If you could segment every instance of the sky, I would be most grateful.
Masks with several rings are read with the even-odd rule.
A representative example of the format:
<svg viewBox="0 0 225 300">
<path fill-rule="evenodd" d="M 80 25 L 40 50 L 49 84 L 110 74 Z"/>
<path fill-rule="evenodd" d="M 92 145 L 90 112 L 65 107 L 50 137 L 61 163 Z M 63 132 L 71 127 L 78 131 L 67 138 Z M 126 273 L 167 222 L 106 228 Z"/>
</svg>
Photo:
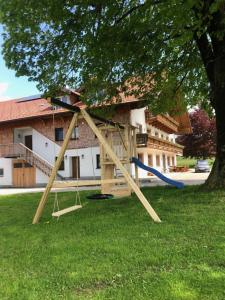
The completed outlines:
<svg viewBox="0 0 225 300">
<path fill-rule="evenodd" d="M 16 77 L 15 75 L 15 71 L 11 70 L 8 69 L 5 65 L 5 63 L 2 54 L 1 55 L 2 49 L 2 27 L 0 27 L 0 101 L 4 101 L 17 98 L 39 94 L 40 92 L 37 90 L 36 85 L 34 82 L 29 82 L 27 77 Z"/>
</svg>

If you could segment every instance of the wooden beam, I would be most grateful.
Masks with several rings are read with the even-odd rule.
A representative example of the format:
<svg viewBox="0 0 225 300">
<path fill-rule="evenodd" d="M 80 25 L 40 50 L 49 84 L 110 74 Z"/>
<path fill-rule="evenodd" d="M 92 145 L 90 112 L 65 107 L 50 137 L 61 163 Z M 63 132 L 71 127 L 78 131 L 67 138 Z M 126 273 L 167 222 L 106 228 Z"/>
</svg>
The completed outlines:
<svg viewBox="0 0 225 300">
<path fill-rule="evenodd" d="M 75 113 L 81 112 L 80 111 L 81 109 L 79 107 L 65 103 L 56 98 L 52 98 L 54 97 L 50 98 L 50 102 L 55 105 L 59 106 Z M 118 123 L 106 119 L 96 115 L 90 112 L 89 111 L 89 115 L 93 118 L 103 123 L 111 125 L 114 127 L 118 127 L 122 129 L 124 128 L 123 126 Z"/>
<path fill-rule="evenodd" d="M 81 112 L 84 118 L 90 127 L 98 138 L 99 142 L 101 143 L 105 150 L 114 162 L 116 166 L 120 169 L 124 177 L 131 188 L 135 193 L 149 214 L 155 222 L 161 222 L 160 218 L 158 216 L 145 197 L 137 185 L 133 180 L 125 168 L 116 155 L 103 136 L 85 109 L 81 109 Z"/>
<path fill-rule="evenodd" d="M 73 187 L 90 186 L 94 186 L 103 184 L 116 183 L 126 183 L 126 180 L 123 178 L 119 179 L 114 179 L 96 180 L 87 180 L 69 181 L 55 181 L 52 186 L 52 188 L 56 188 Z"/>
<path fill-rule="evenodd" d="M 101 165 L 114 165 L 116 164 L 112 161 L 105 161 L 101 163 L 103 164 Z M 126 164 L 130 163 L 130 160 L 126 159 L 122 159 L 124 160 L 120 160 L 121 163 Z"/>
<path fill-rule="evenodd" d="M 58 156 L 50 177 L 47 185 L 40 201 L 34 217 L 33 220 L 33 224 L 39 223 L 38 222 L 43 212 L 43 210 L 47 201 L 47 198 L 49 193 L 51 189 L 57 173 L 64 157 L 64 154 L 65 152 L 71 137 L 72 133 L 77 121 L 78 115 L 77 113 L 74 113 L 73 117 L 70 124 L 69 128 L 66 134 L 65 139 L 63 143 Z"/>
</svg>

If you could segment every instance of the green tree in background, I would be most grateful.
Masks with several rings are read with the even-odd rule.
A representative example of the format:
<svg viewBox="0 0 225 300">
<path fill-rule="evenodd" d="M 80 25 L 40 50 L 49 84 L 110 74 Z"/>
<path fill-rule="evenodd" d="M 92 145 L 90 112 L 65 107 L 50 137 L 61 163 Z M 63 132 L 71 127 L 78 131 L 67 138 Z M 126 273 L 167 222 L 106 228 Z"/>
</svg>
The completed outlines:
<svg viewBox="0 0 225 300">
<path fill-rule="evenodd" d="M 40 90 L 52 92 L 62 86 L 78 87 L 82 86 L 84 90 L 84 98 L 91 102 L 104 99 L 118 94 L 118 90 L 122 90 L 126 93 L 131 92 L 146 100 L 153 111 L 162 112 L 173 110 L 176 106 L 176 95 L 178 91 L 182 91 L 184 105 L 198 104 L 215 112 L 217 132 L 217 151 L 215 163 L 211 173 L 206 183 L 208 187 L 225 187 L 225 181 L 225 32 L 225 0 L 151 0 L 109 1 L 37 0 L 0 0 L 1 22 L 4 26 L 4 37 L 3 54 L 8 67 L 16 70 L 17 76 L 26 75 L 32 80 L 37 82 Z"/>
</svg>

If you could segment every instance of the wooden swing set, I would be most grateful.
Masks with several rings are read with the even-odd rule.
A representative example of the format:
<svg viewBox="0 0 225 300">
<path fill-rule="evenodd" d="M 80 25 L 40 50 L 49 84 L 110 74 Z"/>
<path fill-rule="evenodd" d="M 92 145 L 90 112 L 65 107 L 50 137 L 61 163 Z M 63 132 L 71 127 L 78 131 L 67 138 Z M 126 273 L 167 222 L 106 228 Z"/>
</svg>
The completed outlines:
<svg viewBox="0 0 225 300">
<path fill-rule="evenodd" d="M 62 188 L 101 185 L 101 192 L 104 194 L 112 194 L 115 196 L 130 196 L 132 191 L 136 194 L 138 198 L 145 208 L 152 219 L 156 222 L 162 222 L 139 188 L 138 171 L 135 166 L 135 181 L 131 176 L 131 165 L 130 158 L 133 156 L 137 156 L 136 149 L 136 128 L 129 125 L 122 126 L 122 125 L 95 115 L 84 108 L 67 104 L 55 98 L 50 98 L 50 103 L 67 109 L 73 113 L 72 119 L 53 169 L 47 185 L 39 203 L 39 204 L 33 219 L 33 224 L 38 223 L 41 217 L 48 198 L 48 196 L 52 188 Z M 57 181 L 55 180 L 73 131 L 78 119 L 79 114 L 85 120 L 97 138 L 100 144 L 101 180 L 87 180 L 65 181 Z M 81 208 L 81 204 L 80 203 L 52 213 L 55 218 Z M 95 120 L 99 121 L 104 124 L 97 127 L 94 121 Z"/>
</svg>

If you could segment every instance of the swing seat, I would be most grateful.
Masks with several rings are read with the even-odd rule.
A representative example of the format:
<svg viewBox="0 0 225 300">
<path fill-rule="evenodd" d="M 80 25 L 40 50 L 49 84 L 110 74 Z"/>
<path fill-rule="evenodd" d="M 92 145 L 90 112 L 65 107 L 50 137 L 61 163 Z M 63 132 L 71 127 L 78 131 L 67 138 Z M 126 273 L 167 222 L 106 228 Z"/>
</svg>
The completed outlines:
<svg viewBox="0 0 225 300">
<path fill-rule="evenodd" d="M 52 215 L 54 217 L 60 217 L 60 216 L 76 210 L 82 208 L 82 205 L 75 205 L 70 207 L 57 211 L 58 212 L 53 212 Z"/>
</svg>

